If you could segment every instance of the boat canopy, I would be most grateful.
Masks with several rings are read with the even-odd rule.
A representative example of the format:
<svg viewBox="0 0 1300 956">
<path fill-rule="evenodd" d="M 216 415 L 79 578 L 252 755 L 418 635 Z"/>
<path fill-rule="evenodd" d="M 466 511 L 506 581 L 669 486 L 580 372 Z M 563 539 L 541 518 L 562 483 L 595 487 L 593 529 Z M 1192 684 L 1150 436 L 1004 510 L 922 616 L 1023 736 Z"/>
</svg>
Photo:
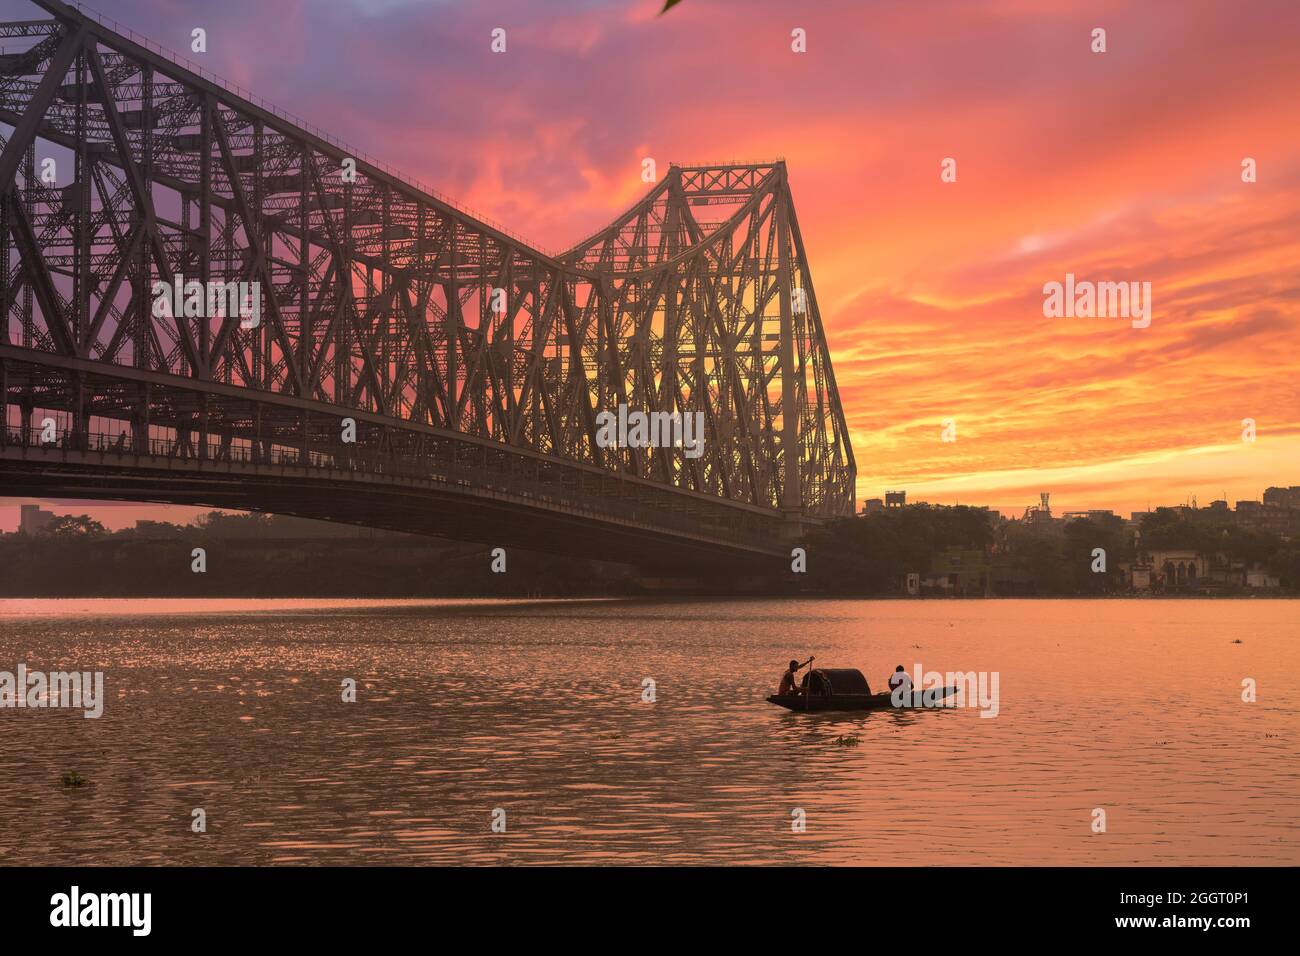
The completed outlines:
<svg viewBox="0 0 1300 956">
<path fill-rule="evenodd" d="M 825 696 L 870 695 L 871 693 L 868 683 L 862 673 L 855 669 L 813 669 L 805 680 L 805 685 L 811 684 L 812 693 Z"/>
</svg>

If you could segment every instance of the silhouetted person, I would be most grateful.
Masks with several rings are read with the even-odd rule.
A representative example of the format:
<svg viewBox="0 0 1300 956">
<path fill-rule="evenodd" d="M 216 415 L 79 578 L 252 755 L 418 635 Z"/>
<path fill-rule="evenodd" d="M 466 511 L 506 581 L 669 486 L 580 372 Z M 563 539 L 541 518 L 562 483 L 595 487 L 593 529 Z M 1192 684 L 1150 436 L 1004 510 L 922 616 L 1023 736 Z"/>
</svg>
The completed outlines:
<svg viewBox="0 0 1300 956">
<path fill-rule="evenodd" d="M 910 690 L 911 681 L 904 669 L 903 665 L 899 664 L 896 668 L 895 672 L 890 676 L 888 683 L 891 691 L 896 688 L 901 684 L 907 684 Z"/>
<path fill-rule="evenodd" d="M 796 659 L 789 662 L 789 667 L 781 679 L 778 691 L 778 696 L 801 693 L 796 681 L 797 672 L 812 661 L 812 656 L 808 661 L 801 665 Z"/>
</svg>

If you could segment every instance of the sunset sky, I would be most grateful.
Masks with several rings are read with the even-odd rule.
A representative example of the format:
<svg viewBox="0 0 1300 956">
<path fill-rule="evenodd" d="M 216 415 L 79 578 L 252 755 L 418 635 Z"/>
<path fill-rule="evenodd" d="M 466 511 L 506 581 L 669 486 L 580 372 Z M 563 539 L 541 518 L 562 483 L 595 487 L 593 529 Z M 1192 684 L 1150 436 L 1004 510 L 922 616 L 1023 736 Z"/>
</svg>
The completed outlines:
<svg viewBox="0 0 1300 956">
<path fill-rule="evenodd" d="M 187 51 L 192 27 L 208 30 L 202 64 L 552 250 L 601 227 L 642 193 L 641 162 L 785 159 L 857 460 L 859 501 L 899 487 L 913 500 L 983 504 L 1016 513 L 1047 490 L 1056 509 L 1110 508 L 1122 513 L 1191 498 L 1258 498 L 1265 486 L 1300 484 L 1300 8 L 1295 0 L 1068 2 L 1064 0 L 686 0 L 661 18 L 661 0 L 511 2 L 415 0 L 98 0 L 99 10 L 169 48 Z M 1069 273 L 1086 280 L 1151 282 L 1154 310 L 1150 328 L 1134 329 L 1126 318 L 1043 318 L 1043 285 Z M 86 505 L 114 527 L 146 514 L 182 520 L 187 509 Z M 4 20 L 42 15 L 25 0 L 0 0 Z M 493 27 L 507 29 L 507 53 L 488 51 Z M 0 507 L 0 529 L 16 525 L 16 502 Z M 957 161 L 957 182 L 940 182 L 940 163 Z M 1106 29 L 1106 53 L 1090 52 L 1095 27 Z M 1258 182 L 1242 183 L 1242 160 L 1257 162 Z M 794 28 L 806 30 L 807 53 L 791 52 Z M 957 421 L 957 441 L 940 441 L 944 418 Z M 1240 440 L 1244 418 L 1257 421 L 1257 441 Z"/>
</svg>

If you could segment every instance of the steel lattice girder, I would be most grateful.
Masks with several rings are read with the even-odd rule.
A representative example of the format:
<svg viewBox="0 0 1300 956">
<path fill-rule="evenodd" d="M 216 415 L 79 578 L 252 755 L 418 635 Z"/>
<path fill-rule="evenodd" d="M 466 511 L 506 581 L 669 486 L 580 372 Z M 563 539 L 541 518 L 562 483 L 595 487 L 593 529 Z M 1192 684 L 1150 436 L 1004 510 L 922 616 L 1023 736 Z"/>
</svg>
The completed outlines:
<svg viewBox="0 0 1300 956">
<path fill-rule="evenodd" d="M 674 167 L 616 223 L 555 258 L 382 171 L 358 160 L 354 182 L 342 173 L 349 153 L 256 106 L 53 0 L 40 0 L 56 20 L 0 26 L 0 36 L 33 38 L 30 50 L 0 58 L 0 122 L 13 127 L 0 155 L 0 259 L 7 269 L 0 307 L 0 343 L 285 396 L 451 431 L 733 502 L 812 517 L 853 513 L 855 465 L 783 163 Z M 705 453 L 693 460 L 672 449 L 599 448 L 596 416 L 621 404 L 649 412 L 703 412 Z M 153 318 L 153 283 L 195 280 L 260 281 L 264 302 L 259 326 L 243 329 L 238 318 Z M 49 186 L 38 176 L 36 140 L 70 151 L 75 173 L 69 185 Z M 227 415 L 228 437 L 253 434 L 247 424 Z M 504 290 L 504 310 L 494 311 L 495 289 Z"/>
</svg>

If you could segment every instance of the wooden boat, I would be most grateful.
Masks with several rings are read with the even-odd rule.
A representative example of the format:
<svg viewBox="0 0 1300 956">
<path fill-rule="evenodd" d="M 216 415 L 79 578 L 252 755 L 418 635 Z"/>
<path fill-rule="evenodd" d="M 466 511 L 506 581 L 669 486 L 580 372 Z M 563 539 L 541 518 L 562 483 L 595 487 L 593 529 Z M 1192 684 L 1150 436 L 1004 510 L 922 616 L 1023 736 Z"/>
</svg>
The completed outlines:
<svg viewBox="0 0 1300 956">
<path fill-rule="evenodd" d="M 872 693 L 864 676 L 857 669 L 813 669 L 802 681 L 802 693 L 769 696 L 766 701 L 797 712 L 876 710 L 895 709 L 891 692 Z M 943 705 L 939 702 L 957 692 L 955 686 L 911 691 L 910 698 L 899 709 L 925 709 Z"/>
</svg>

